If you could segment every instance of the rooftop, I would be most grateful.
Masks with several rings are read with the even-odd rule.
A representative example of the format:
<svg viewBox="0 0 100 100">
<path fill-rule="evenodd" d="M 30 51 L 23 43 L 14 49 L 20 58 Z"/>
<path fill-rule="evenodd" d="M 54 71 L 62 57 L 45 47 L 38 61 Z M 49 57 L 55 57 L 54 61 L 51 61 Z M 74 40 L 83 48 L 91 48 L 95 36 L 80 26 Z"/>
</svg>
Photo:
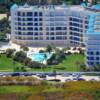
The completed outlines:
<svg viewBox="0 0 100 100">
<path fill-rule="evenodd" d="M 65 5 L 67 4 L 57 5 L 39 5 L 31 6 L 26 3 L 27 4 L 22 5 L 24 6 L 20 6 L 16 4 L 15 4 L 10 8 L 13 9 L 13 10 L 17 8 L 19 10 L 34 10 L 32 9 L 39 10 L 46 10 L 50 9 L 48 10 L 57 9 L 64 9 L 69 8 Z"/>
<path fill-rule="evenodd" d="M 89 14 L 93 13 L 98 12 L 99 9 L 100 11 L 100 4 L 94 5 L 90 7 L 89 7 L 83 3 L 80 5 L 74 5 L 70 6 L 63 3 L 62 5 L 37 5 L 31 6 L 26 3 L 27 4 L 25 4 L 21 6 L 20 6 L 16 4 L 15 4 L 10 8 L 14 10 L 17 8 L 19 10 L 27 10 L 25 11 L 30 10 L 51 10 L 60 9 L 58 10 L 64 9 L 68 9 L 72 11 L 76 11 L 83 12 L 85 14 Z"/>
</svg>

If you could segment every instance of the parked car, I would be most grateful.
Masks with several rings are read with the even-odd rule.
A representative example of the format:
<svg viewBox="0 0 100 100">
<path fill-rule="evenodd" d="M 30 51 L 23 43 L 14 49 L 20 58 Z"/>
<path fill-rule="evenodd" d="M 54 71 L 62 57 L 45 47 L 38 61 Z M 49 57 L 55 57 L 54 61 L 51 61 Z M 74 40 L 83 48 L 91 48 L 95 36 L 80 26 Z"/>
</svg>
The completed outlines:
<svg viewBox="0 0 100 100">
<path fill-rule="evenodd" d="M 78 81 L 84 81 L 86 80 L 82 78 L 78 78 Z"/>
<path fill-rule="evenodd" d="M 75 77 L 80 77 L 82 75 L 79 73 L 73 73 L 72 76 Z"/>
<path fill-rule="evenodd" d="M 61 76 L 67 77 L 71 75 L 69 73 L 65 73 Z"/>
<path fill-rule="evenodd" d="M 53 77 L 55 76 L 55 73 L 49 73 L 48 76 Z"/>
<path fill-rule="evenodd" d="M 12 73 L 11 76 L 20 76 L 20 73 L 18 72 L 14 72 L 16 73 Z"/>
<path fill-rule="evenodd" d="M 40 78 L 46 78 L 46 75 L 44 74 L 39 74 L 35 75 L 38 76 Z"/>
</svg>

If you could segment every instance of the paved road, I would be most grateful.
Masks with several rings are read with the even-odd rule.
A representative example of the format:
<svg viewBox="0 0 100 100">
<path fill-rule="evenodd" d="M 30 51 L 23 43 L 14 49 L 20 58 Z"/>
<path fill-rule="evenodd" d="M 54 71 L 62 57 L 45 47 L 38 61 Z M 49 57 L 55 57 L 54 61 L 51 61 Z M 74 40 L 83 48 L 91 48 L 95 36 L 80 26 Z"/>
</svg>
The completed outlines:
<svg viewBox="0 0 100 100">
<path fill-rule="evenodd" d="M 11 74 L 20 75 L 31 75 L 44 74 L 48 75 L 54 73 L 52 72 L 0 72 L 0 75 L 13 75 Z M 87 75 L 92 74 L 98 74 L 100 77 L 100 72 L 56 72 L 57 75 L 63 74 L 67 75 L 65 74 L 82 74 L 80 75 L 89 74 Z"/>
</svg>

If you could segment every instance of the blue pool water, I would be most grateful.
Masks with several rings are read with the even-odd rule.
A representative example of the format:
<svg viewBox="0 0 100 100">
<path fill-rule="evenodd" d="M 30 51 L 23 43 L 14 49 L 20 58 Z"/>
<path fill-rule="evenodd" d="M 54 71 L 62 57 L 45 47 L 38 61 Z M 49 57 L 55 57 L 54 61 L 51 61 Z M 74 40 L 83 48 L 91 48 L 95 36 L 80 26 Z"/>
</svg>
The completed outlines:
<svg viewBox="0 0 100 100">
<path fill-rule="evenodd" d="M 32 53 L 34 54 L 30 54 L 29 56 L 32 60 L 33 61 L 43 62 L 43 61 L 51 58 L 52 54 L 50 53 Z M 45 55 L 46 55 L 46 56 L 45 57 Z"/>
</svg>

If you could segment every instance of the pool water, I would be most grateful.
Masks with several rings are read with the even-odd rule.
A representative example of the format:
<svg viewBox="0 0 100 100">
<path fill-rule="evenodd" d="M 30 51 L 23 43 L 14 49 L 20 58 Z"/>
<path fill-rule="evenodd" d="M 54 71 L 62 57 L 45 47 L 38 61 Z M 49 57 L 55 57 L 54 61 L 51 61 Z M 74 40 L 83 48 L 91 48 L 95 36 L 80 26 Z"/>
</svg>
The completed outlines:
<svg viewBox="0 0 100 100">
<path fill-rule="evenodd" d="M 31 61 L 36 61 L 42 63 L 40 62 L 46 61 L 46 60 L 51 58 L 52 54 L 50 53 L 33 53 L 29 55 L 29 59 L 30 58 L 33 60 Z"/>
</svg>

